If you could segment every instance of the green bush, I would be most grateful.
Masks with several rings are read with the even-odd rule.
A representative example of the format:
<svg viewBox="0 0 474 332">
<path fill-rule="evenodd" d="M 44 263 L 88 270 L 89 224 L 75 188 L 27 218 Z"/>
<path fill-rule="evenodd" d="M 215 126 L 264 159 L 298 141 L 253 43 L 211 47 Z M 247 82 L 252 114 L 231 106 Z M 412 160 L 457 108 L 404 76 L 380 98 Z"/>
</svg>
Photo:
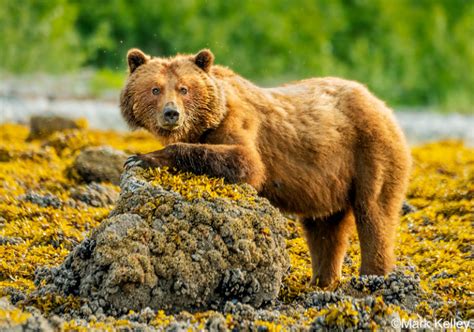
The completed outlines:
<svg viewBox="0 0 474 332">
<path fill-rule="evenodd" d="M 30 0 L 14 1 L 2 1 L 2 7 L 0 11 L 0 31 L 1 67 L 10 71 L 23 73 L 37 71 L 59 72 L 75 68 L 83 63 L 86 55 L 81 46 L 81 39 L 75 27 L 78 11 L 76 7 L 69 4 L 67 0 L 41 1 Z"/>
<path fill-rule="evenodd" d="M 180 1 L 114 0 L 99 2 L 91 0 L 18 1 L 5 0 L 8 10 L 4 10 L 0 22 L 3 33 L 0 45 L 11 47 L 9 60 L 1 65 L 12 71 L 49 70 L 63 70 L 77 68 L 78 64 L 126 72 L 125 55 L 130 47 L 140 47 L 147 53 L 158 56 L 172 55 L 178 52 L 195 52 L 204 47 L 212 48 L 217 62 L 229 66 L 239 73 L 258 82 L 272 84 L 288 80 L 314 76 L 334 75 L 361 81 L 390 103 L 400 105 L 434 105 L 470 111 L 474 102 L 474 75 L 469 74 L 474 68 L 474 0 L 331 0 L 302 0 L 295 2 L 286 0 L 232 1 L 184 0 Z M 36 28 L 35 20 L 39 21 L 41 29 Z"/>
</svg>

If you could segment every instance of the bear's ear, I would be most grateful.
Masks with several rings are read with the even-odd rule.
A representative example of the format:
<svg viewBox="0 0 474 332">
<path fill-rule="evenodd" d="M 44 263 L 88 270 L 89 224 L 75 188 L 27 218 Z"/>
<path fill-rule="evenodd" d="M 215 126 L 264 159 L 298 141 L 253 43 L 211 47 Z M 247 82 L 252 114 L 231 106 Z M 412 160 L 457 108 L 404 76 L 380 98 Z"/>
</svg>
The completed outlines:
<svg viewBox="0 0 474 332">
<path fill-rule="evenodd" d="M 194 61 L 196 65 L 206 72 L 209 72 L 210 67 L 213 65 L 214 57 L 213 53 L 209 50 L 207 49 L 203 49 L 194 57 Z"/>
<path fill-rule="evenodd" d="M 149 57 L 146 55 L 140 50 L 136 48 L 134 48 L 129 50 L 127 54 L 127 58 L 129 69 L 130 74 L 134 72 L 138 67 L 144 64 L 148 61 Z"/>
</svg>

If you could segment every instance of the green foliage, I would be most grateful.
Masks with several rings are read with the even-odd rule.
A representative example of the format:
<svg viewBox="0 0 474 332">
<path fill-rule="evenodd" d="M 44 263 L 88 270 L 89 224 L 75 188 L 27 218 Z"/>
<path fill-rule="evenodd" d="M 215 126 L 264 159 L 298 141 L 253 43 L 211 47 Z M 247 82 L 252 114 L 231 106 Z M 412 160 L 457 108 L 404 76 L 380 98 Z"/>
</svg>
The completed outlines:
<svg viewBox="0 0 474 332">
<path fill-rule="evenodd" d="M 471 110 L 474 103 L 474 75 L 468 73 L 474 69 L 474 1 L 470 0 L 316 0 L 302 0 L 295 2 L 286 0 L 228 1 L 186 0 L 181 1 L 113 0 L 99 2 L 91 0 L 19 1 L 5 0 L 8 10 L 2 11 L 0 46 L 11 48 L 3 67 L 16 71 L 36 68 L 46 70 L 76 68 L 78 63 L 125 72 L 125 52 L 132 47 L 138 47 L 150 54 L 158 56 L 197 51 L 207 46 L 215 53 L 217 62 L 229 66 L 242 75 L 261 82 L 278 82 L 306 77 L 332 75 L 358 80 L 368 85 L 378 95 L 394 104 L 411 105 L 440 105 Z M 45 61 L 36 67 L 22 65 L 36 63 Z"/>
<path fill-rule="evenodd" d="M 58 72 L 79 66 L 85 60 L 85 54 L 82 50 L 79 34 L 75 31 L 74 26 L 77 16 L 77 9 L 65 0 L 43 1 L 25 0 L 23 1 L 2 1 L 0 13 L 0 31 L 1 67 L 16 72 L 45 71 Z"/>
</svg>

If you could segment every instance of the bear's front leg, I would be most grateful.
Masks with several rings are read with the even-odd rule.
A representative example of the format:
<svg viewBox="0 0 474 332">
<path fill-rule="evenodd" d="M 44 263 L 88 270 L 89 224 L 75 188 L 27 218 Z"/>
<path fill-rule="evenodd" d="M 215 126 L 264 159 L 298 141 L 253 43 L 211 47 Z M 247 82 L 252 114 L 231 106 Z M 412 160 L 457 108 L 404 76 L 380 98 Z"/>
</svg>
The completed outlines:
<svg viewBox="0 0 474 332">
<path fill-rule="evenodd" d="M 175 168 L 182 171 L 191 172 L 198 175 L 207 175 L 211 177 L 223 178 L 230 183 L 246 182 L 252 185 L 258 190 L 264 182 L 264 174 L 263 165 L 257 152 L 250 147 L 239 145 L 223 145 L 201 144 L 175 143 L 168 146 L 161 150 L 146 154 L 142 154 L 129 157 L 125 163 L 125 168 L 136 166 L 145 168 L 160 167 L 164 167 Z"/>
</svg>

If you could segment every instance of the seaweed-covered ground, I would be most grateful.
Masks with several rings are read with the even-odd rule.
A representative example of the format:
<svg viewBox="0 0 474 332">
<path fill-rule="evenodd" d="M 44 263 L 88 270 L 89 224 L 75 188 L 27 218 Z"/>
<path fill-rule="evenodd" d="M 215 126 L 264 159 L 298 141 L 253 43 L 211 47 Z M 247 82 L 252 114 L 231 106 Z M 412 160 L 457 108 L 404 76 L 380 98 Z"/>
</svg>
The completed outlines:
<svg viewBox="0 0 474 332">
<path fill-rule="evenodd" d="M 285 242 L 292 266 L 283 280 L 278 300 L 258 309 L 231 299 L 217 310 L 171 313 L 161 310 L 146 309 L 108 316 L 99 303 L 95 308 L 85 305 L 83 299 L 74 295 L 65 295 L 37 292 L 44 285 L 40 275 L 43 267 L 58 267 L 74 248 L 108 217 L 118 196 L 118 185 L 100 181 L 100 177 L 91 182 L 78 171 L 76 157 L 86 148 L 105 145 L 129 154 L 152 151 L 160 147 L 152 137 L 142 132 L 120 133 L 87 129 L 83 122 L 78 122 L 77 127 L 38 137 L 29 137 L 29 127 L 13 124 L 0 124 L 0 328 L 81 330 L 90 328 L 113 329 L 203 330 L 249 329 L 266 331 L 336 328 L 356 328 L 373 329 L 393 326 L 395 320 L 468 321 L 474 319 L 474 230 L 474 149 L 463 146 L 460 142 L 444 141 L 413 148 L 414 166 L 407 201 L 412 206 L 401 219 L 397 241 L 397 269 L 387 277 L 357 277 L 360 260 L 357 237 L 353 238 L 345 261 L 341 283 L 334 289 L 324 290 L 308 287 L 311 273 L 309 256 L 297 222 L 290 219 L 286 221 L 289 236 Z M 214 190 L 216 183 L 220 189 L 225 185 L 212 179 L 200 178 L 201 187 L 219 197 L 227 190 Z M 193 195 L 184 189 L 189 183 L 173 176 L 170 188 L 185 196 Z M 117 160 L 121 155 L 101 149 Z"/>
</svg>

